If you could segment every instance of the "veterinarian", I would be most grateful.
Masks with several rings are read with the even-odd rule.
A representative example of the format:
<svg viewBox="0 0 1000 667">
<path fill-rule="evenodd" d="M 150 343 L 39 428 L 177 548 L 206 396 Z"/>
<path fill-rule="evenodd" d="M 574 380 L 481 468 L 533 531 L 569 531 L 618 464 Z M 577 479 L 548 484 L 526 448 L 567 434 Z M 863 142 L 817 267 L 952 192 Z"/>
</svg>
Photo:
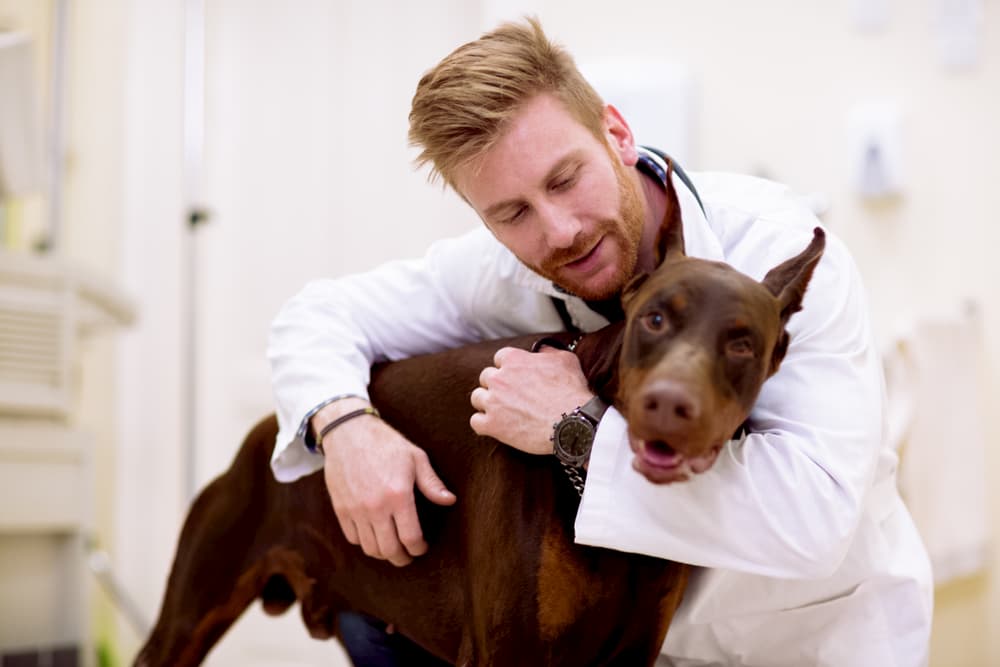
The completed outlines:
<svg viewBox="0 0 1000 667">
<path fill-rule="evenodd" d="M 618 317 L 616 296 L 633 274 L 651 270 L 653 237 L 664 212 L 666 163 L 658 153 L 638 146 L 625 119 L 590 88 L 564 50 L 548 41 L 536 21 L 506 25 L 454 51 L 420 80 L 410 112 L 410 141 L 423 150 L 418 159 L 463 197 L 485 224 L 473 233 L 435 243 L 422 259 L 390 263 L 367 273 L 311 283 L 285 305 L 273 324 L 269 350 L 281 430 L 271 463 L 278 479 L 288 482 L 322 467 L 341 530 L 368 555 L 403 566 L 426 551 L 414 504 L 415 491 L 444 506 L 455 501 L 420 450 L 367 409 L 366 388 L 371 363 L 436 351 L 483 339 L 572 327 L 591 331 Z M 663 645 L 663 665 L 725 665 L 877 667 L 926 665 L 932 608 L 932 585 L 928 557 L 895 487 L 896 456 L 884 443 L 881 369 L 859 273 L 843 244 L 831 236 L 800 312 L 790 322 L 791 344 L 780 371 L 764 385 L 749 421 L 751 433 L 726 444 L 713 467 L 685 482 L 654 486 L 636 472 L 622 415 L 595 405 L 572 353 L 502 350 L 473 395 L 472 429 L 527 452 L 553 456 L 553 425 L 574 417 L 592 435 L 576 529 L 576 542 L 701 565 Z M 806 206 L 780 185 L 746 176 L 675 173 L 688 255 L 727 262 L 755 278 L 806 246 L 818 222 Z M 376 620 L 346 614 L 341 619 L 347 647 L 357 665 L 435 664 Z"/>
</svg>

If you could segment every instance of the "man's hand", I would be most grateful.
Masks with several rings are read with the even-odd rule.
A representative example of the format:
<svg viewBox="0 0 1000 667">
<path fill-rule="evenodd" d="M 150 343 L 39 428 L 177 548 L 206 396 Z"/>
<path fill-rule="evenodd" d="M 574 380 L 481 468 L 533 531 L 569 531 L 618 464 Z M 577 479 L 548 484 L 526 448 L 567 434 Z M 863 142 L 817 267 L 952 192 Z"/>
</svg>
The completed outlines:
<svg viewBox="0 0 1000 667">
<path fill-rule="evenodd" d="M 494 365 L 484 369 L 480 376 L 480 386 L 471 393 L 472 406 L 478 411 L 470 418 L 470 425 L 476 433 L 494 438 L 524 452 L 538 454 L 550 454 L 554 451 L 551 439 L 554 424 L 562 415 L 587 402 L 592 396 L 576 356 L 570 352 L 545 347 L 539 354 L 513 348 L 502 348 L 495 353 Z"/>
<path fill-rule="evenodd" d="M 328 492 L 341 529 L 349 542 L 361 546 L 366 555 L 387 560 L 397 566 L 405 565 L 427 550 L 415 507 L 414 484 L 431 501 L 440 505 L 452 505 L 456 499 L 432 469 L 425 452 L 407 440 L 388 424 L 372 416 L 362 416 L 347 421 L 328 434 L 322 443 L 325 453 L 324 475 Z M 342 414 L 368 404 L 358 399 L 343 399 L 326 407 L 313 416 L 313 426 L 326 424 Z"/>
</svg>

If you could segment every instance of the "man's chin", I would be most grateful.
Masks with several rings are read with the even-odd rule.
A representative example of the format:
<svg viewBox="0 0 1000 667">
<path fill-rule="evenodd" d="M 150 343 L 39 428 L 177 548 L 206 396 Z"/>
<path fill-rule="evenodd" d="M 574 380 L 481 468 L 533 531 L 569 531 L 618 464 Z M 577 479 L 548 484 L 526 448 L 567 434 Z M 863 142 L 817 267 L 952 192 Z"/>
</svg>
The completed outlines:
<svg viewBox="0 0 1000 667">
<path fill-rule="evenodd" d="M 606 277 L 598 275 L 593 277 L 589 280 L 574 281 L 570 280 L 554 280 L 553 282 L 564 290 L 578 297 L 588 301 L 602 301 L 619 295 L 624 283 L 618 276 Z"/>
<path fill-rule="evenodd" d="M 577 296 L 587 301 L 603 301 L 611 299 L 618 296 L 620 293 L 620 288 L 615 288 L 611 287 L 598 291 L 592 291 L 584 293 L 577 293 Z"/>
<path fill-rule="evenodd" d="M 588 301 L 600 301 L 614 297 L 620 292 L 620 286 L 617 290 L 613 287 L 589 284 L 575 285 L 566 281 L 553 281 L 559 288 L 572 295 Z"/>
</svg>

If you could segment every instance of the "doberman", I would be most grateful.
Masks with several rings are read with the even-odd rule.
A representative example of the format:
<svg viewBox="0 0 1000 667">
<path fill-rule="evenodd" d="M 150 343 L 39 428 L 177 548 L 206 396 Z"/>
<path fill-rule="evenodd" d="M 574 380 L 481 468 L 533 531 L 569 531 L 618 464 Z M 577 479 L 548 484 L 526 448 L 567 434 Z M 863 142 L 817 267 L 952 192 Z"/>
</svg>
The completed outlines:
<svg viewBox="0 0 1000 667">
<path fill-rule="evenodd" d="M 498 348 L 511 345 L 531 350 L 539 335 L 485 343 L 383 365 L 373 370 L 370 397 L 388 423 L 426 450 L 438 474 L 459 499 L 453 507 L 438 507 L 418 497 L 418 512 L 430 551 L 402 569 L 364 555 L 339 530 L 320 471 L 287 485 L 274 480 L 268 464 L 278 427 L 273 416 L 262 421 L 248 434 L 231 467 L 198 495 L 184 524 L 159 617 L 135 664 L 147 667 L 197 665 L 243 611 L 259 597 L 266 612 L 279 615 L 299 600 L 303 620 L 313 638 L 335 637 L 337 612 L 354 609 L 392 623 L 400 632 L 447 661 L 463 666 L 552 665 L 652 665 L 689 579 L 690 566 L 654 558 L 574 544 L 573 525 L 580 498 L 554 457 L 530 456 L 471 432 L 469 395 Z M 788 345 L 787 320 L 798 309 L 826 241 L 819 227 L 804 252 L 771 270 L 761 284 L 722 263 L 685 257 L 677 194 L 668 186 L 668 209 L 657 240 L 658 270 L 631 280 L 622 294 L 626 319 L 582 338 L 574 349 L 594 391 L 617 407 L 628 422 L 635 468 L 653 483 L 678 482 L 711 466 L 721 446 L 746 418 L 764 380 L 776 371 Z M 572 336 L 564 332 L 544 338 L 567 343 Z"/>
</svg>

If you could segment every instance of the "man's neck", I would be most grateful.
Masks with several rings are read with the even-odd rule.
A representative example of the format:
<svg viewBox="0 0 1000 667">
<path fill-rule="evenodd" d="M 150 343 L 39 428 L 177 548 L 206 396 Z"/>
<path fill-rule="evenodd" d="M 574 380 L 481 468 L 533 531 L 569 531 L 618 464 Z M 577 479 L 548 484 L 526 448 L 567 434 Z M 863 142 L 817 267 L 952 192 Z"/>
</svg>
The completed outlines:
<svg viewBox="0 0 1000 667">
<path fill-rule="evenodd" d="M 641 238 L 636 273 L 649 272 L 656 268 L 654 264 L 656 239 L 666 211 L 666 194 L 661 183 L 654 178 L 642 172 L 637 170 L 636 175 L 639 180 L 640 189 L 643 196 L 645 216 L 643 232 Z"/>
</svg>

